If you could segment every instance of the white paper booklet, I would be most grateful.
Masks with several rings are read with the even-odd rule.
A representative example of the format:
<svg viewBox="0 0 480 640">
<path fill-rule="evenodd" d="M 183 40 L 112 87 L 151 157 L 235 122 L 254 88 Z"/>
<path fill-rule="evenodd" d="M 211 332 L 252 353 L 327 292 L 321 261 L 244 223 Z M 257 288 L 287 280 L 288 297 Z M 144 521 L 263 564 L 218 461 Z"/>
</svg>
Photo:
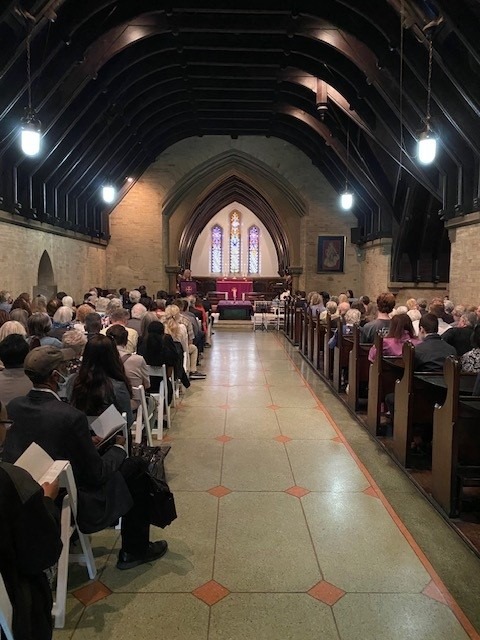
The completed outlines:
<svg viewBox="0 0 480 640">
<path fill-rule="evenodd" d="M 112 436 L 117 431 L 123 428 L 125 424 L 125 419 L 118 411 L 114 405 L 112 404 L 99 416 L 90 424 L 90 428 L 95 432 L 95 434 L 105 440 Z"/>
<path fill-rule="evenodd" d="M 40 485 L 53 482 L 65 468 L 69 463 L 65 460 L 60 460 L 54 461 L 37 443 L 33 442 L 19 458 L 15 463 L 15 466 L 19 466 L 28 472 Z"/>
</svg>

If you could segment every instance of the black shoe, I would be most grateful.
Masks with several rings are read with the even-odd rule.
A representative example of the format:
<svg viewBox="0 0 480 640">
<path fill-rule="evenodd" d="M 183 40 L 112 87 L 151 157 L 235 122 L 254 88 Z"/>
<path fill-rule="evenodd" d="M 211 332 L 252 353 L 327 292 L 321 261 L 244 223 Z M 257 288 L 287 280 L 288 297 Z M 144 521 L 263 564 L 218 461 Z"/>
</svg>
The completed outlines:
<svg viewBox="0 0 480 640">
<path fill-rule="evenodd" d="M 162 557 L 168 551 L 168 544 L 164 539 L 156 542 L 150 542 L 146 554 L 141 556 L 136 556 L 120 550 L 116 567 L 121 570 L 127 570 L 148 562 L 154 561 Z"/>
</svg>

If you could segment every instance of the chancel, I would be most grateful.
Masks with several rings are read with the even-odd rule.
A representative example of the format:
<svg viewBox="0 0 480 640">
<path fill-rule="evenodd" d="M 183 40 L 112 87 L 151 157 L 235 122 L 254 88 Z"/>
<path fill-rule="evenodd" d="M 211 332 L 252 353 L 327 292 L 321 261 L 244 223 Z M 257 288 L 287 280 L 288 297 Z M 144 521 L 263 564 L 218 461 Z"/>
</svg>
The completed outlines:
<svg viewBox="0 0 480 640">
<path fill-rule="evenodd" d="M 242 1 L 4 0 L 0 5 L 0 430 L 6 453 L 0 452 L 0 625 L 5 636 L 30 640 L 131 637 L 220 640 L 360 640 L 480 638 L 480 331 L 480 126 L 480 4 L 474 0 L 268 0 Z M 33 442 L 51 458 L 69 462 L 72 477 L 37 484 L 30 470 L 13 467 Z M 104 414 L 116 416 L 113 434 L 106 440 L 89 428 Z"/>
</svg>

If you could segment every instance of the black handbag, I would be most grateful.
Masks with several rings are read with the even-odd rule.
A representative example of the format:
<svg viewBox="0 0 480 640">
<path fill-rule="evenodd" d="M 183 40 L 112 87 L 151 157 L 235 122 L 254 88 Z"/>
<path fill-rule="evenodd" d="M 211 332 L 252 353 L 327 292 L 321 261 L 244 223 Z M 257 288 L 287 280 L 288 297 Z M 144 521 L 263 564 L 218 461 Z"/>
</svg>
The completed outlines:
<svg viewBox="0 0 480 640">
<path fill-rule="evenodd" d="M 147 473 L 149 480 L 150 510 L 150 524 L 164 528 L 173 522 L 177 517 L 175 503 L 173 494 L 170 490 L 165 478 L 164 460 L 170 449 L 170 445 L 166 445 L 159 447 L 151 447 L 142 445 L 134 445 L 133 455 L 140 457 L 148 463 Z"/>
</svg>

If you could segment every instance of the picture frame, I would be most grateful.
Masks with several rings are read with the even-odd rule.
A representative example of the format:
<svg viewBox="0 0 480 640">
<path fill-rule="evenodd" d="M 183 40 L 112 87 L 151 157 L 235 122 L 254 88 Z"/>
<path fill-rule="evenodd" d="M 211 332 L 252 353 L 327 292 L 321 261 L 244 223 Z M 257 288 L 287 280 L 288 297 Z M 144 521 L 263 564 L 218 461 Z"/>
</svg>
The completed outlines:
<svg viewBox="0 0 480 640">
<path fill-rule="evenodd" d="M 343 273 L 345 264 L 345 236 L 324 235 L 326 236 L 318 236 L 317 261 L 317 273 Z"/>
</svg>

